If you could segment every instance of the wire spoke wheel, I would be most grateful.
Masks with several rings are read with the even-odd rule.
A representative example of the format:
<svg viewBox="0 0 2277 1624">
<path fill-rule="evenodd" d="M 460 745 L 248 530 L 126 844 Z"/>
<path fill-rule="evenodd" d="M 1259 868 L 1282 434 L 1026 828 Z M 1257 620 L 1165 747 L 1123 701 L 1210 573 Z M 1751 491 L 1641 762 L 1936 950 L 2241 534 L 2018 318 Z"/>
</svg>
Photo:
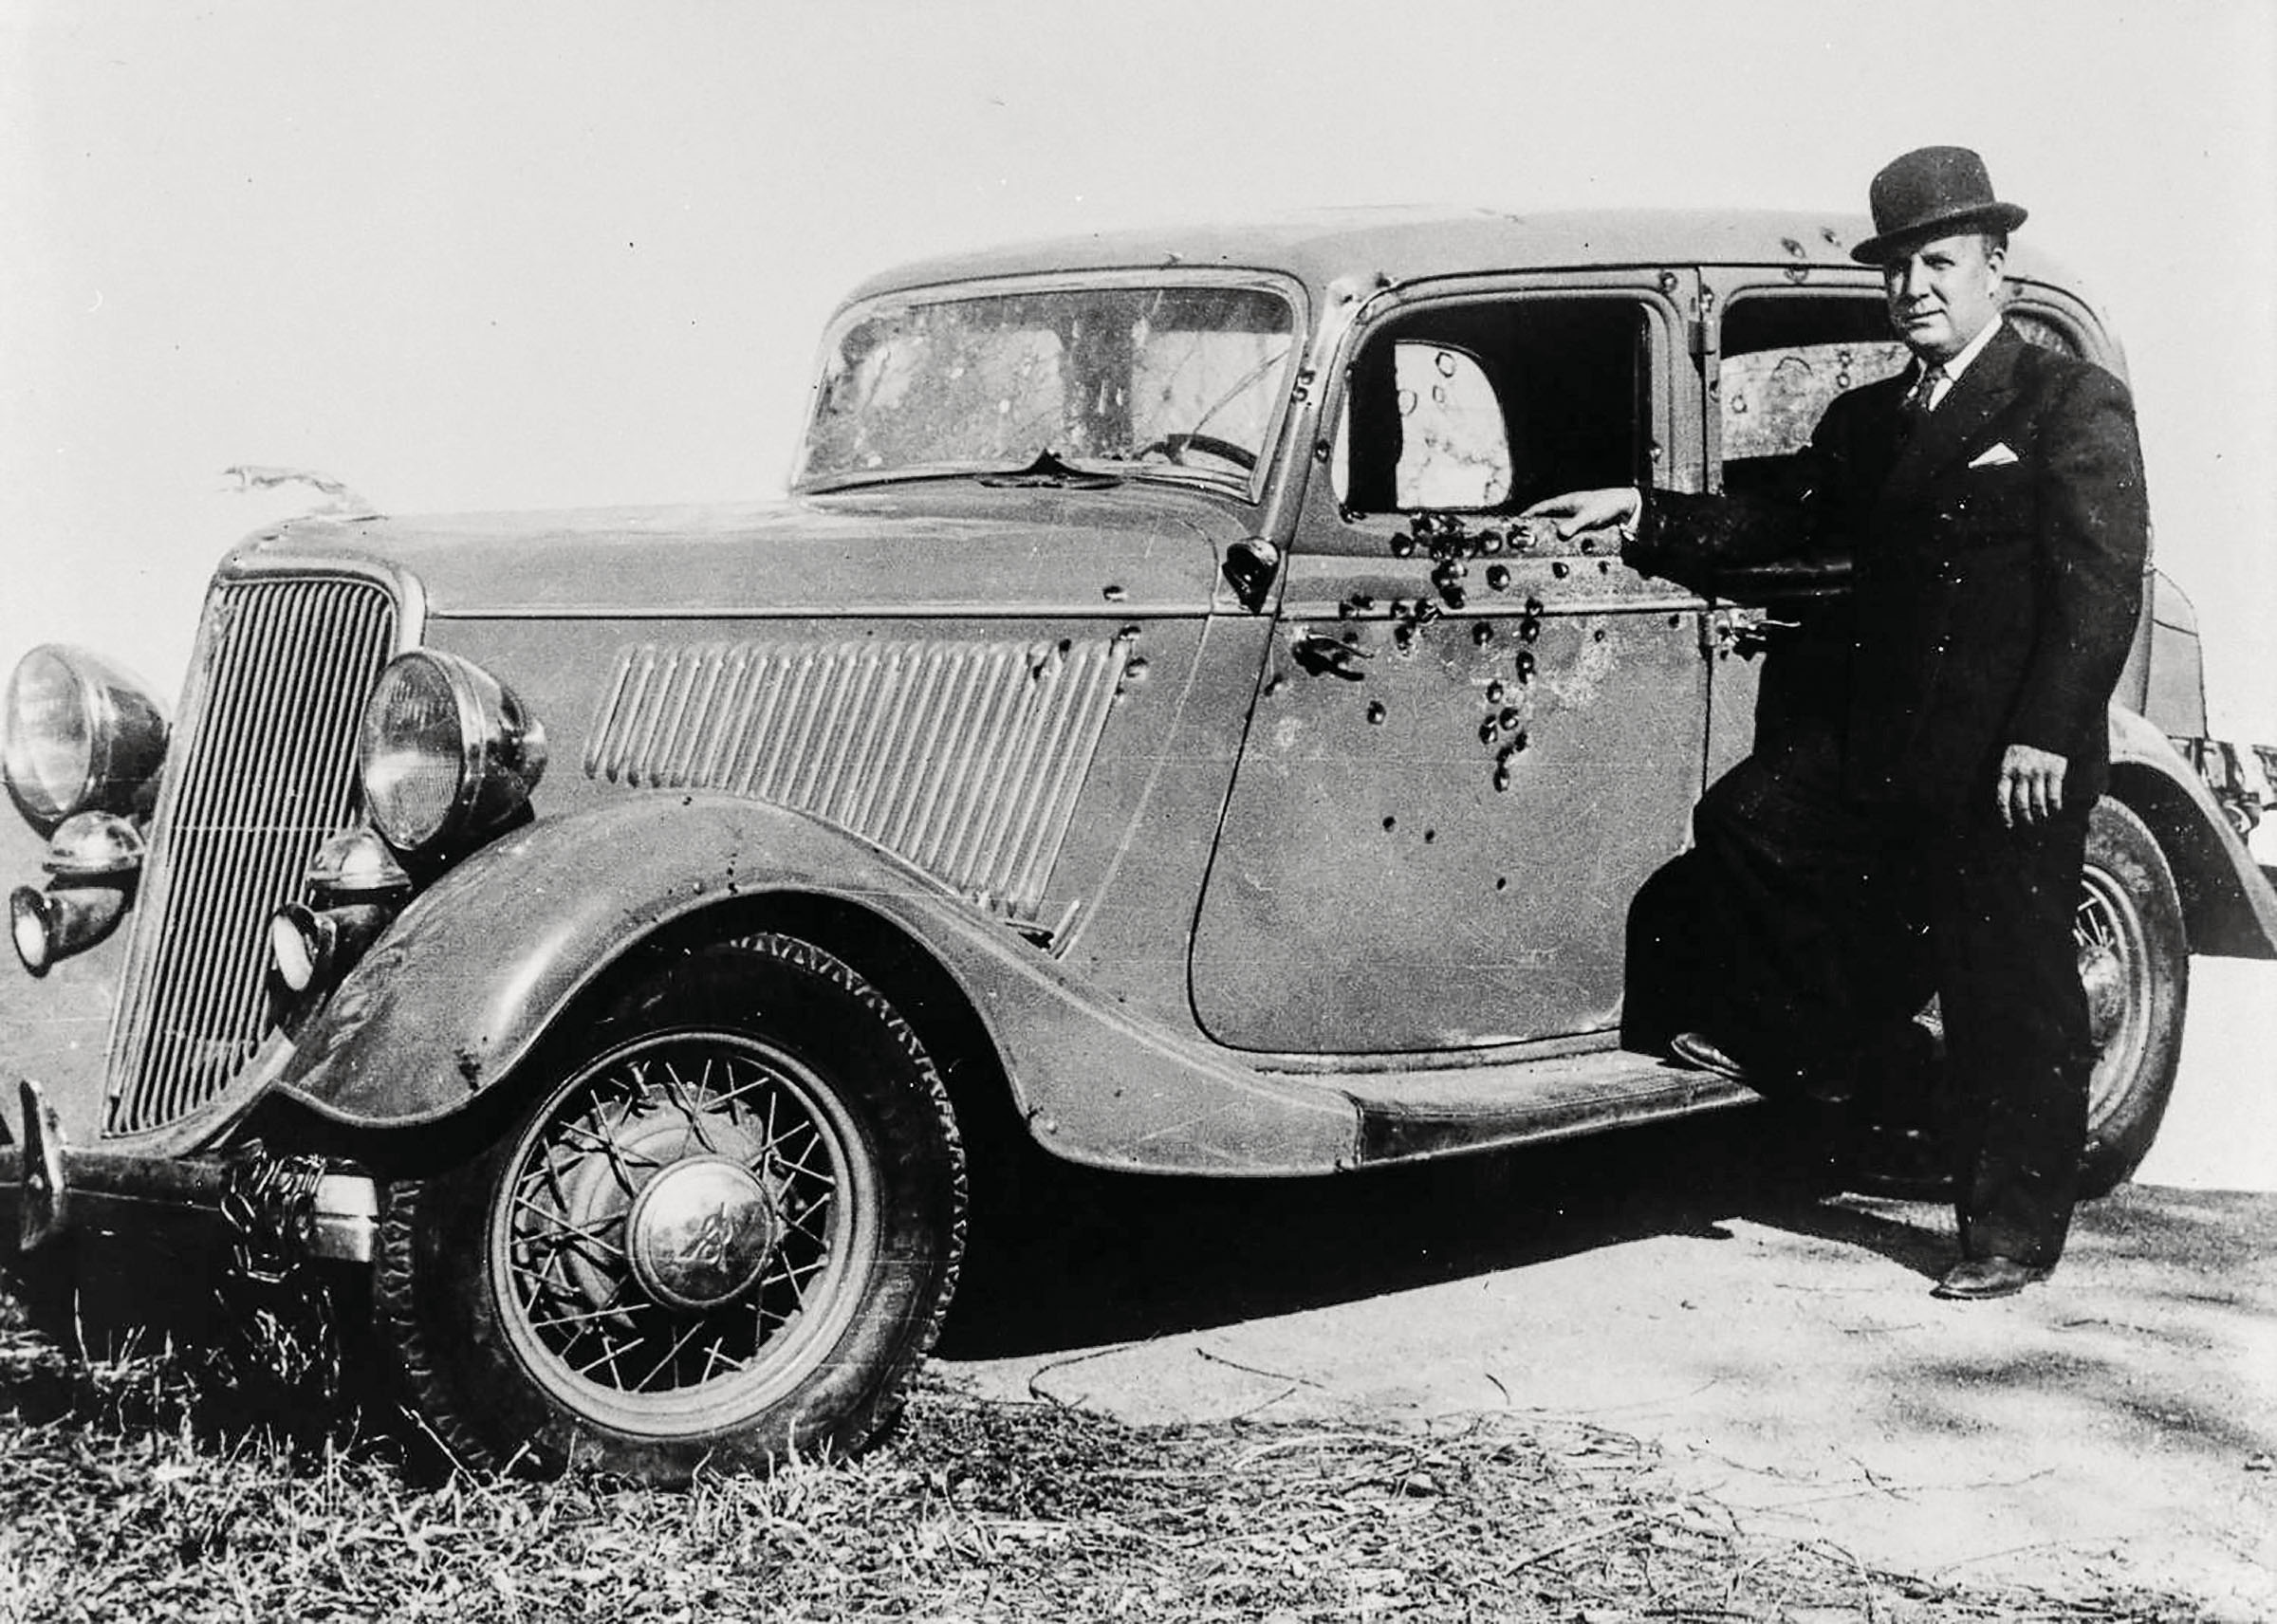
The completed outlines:
<svg viewBox="0 0 2277 1624">
<path fill-rule="evenodd" d="M 691 1422 L 709 1427 L 720 1405 L 763 1406 L 793 1385 L 843 1330 L 875 1264 L 879 1195 L 875 1168 L 845 1108 L 805 1067 L 743 1033 L 692 1030 L 650 1035 L 604 1056 L 573 1080 L 518 1142 L 491 1247 L 508 1335 L 536 1378 L 627 1430 L 668 1433 Z"/>
<path fill-rule="evenodd" d="M 2073 934 L 2082 982 L 2087 999 L 2090 1035 L 2098 1054 L 2090 1080 L 2090 1132 L 2123 1099 L 2149 1041 L 2153 970 L 2141 909 L 2107 870 L 2090 866 L 2083 874 L 2082 895 L 2074 916 Z"/>
<path fill-rule="evenodd" d="M 2082 1190 L 2089 1195 L 2104 1193 L 2127 1178 L 2149 1152 L 2172 1093 L 2178 1063 L 2188 986 L 2188 944 L 2178 891 L 2167 861 L 2150 829 L 2125 805 L 2106 796 L 2092 811 L 2081 894 L 2074 913 L 2073 936 L 2096 1056 L 2089 1078 L 2088 1132 L 2082 1163 Z"/>
<path fill-rule="evenodd" d="M 877 990 L 839 959 L 796 937 L 765 935 L 674 960 L 593 1035 L 585 1056 L 539 1081 L 518 1124 L 456 1168 L 388 1188 L 374 1303 L 412 1406 L 451 1454 L 467 1463 L 551 1470 L 582 1465 L 655 1482 L 684 1482 L 700 1465 L 765 1465 L 791 1451 L 859 1449 L 890 1419 L 939 1329 L 954 1286 L 965 1229 L 962 1146 L 940 1078 L 916 1034 Z"/>
</svg>

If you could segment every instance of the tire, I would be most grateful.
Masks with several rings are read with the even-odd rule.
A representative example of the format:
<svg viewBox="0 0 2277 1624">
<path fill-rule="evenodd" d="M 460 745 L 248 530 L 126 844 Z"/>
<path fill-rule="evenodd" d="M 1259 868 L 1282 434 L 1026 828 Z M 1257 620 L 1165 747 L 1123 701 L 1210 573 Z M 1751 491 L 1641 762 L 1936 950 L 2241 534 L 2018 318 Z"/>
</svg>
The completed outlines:
<svg viewBox="0 0 2277 1624">
<path fill-rule="evenodd" d="M 2081 1193 L 2090 1197 L 2105 1194 L 2128 1177 L 2149 1152 L 2171 1097 L 2180 1054 L 2188 988 L 2188 942 L 2180 900 L 2172 870 L 2150 830 L 2133 811 L 2106 796 L 2091 812 L 2082 894 L 2073 927 L 2097 1054 L 2090 1080 L 2088 1136 L 2082 1162 Z"/>
<path fill-rule="evenodd" d="M 549 1068 L 518 1123 L 460 1166 L 387 1190 L 374 1313 L 414 1412 L 461 1464 L 544 1473 L 590 1468 L 658 1485 L 685 1483 L 699 1467 L 757 1467 L 789 1455 L 858 1451 L 892 1419 L 938 1331 L 955 1284 L 964 1237 L 965 1162 L 946 1091 L 917 1035 L 876 989 L 837 958 L 798 938 L 768 934 L 693 955 L 648 985 L 571 1060 Z"/>
</svg>

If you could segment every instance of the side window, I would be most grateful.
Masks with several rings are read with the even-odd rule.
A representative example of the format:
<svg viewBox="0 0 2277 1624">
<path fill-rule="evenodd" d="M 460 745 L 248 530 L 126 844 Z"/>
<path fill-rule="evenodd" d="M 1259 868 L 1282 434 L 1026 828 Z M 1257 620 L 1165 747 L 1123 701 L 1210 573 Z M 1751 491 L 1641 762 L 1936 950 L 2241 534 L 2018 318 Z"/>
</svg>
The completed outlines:
<svg viewBox="0 0 2277 1624">
<path fill-rule="evenodd" d="M 1744 489 L 1768 459 L 1779 457 L 1806 446 L 1823 412 L 1838 394 L 1901 371 L 1908 360 L 1904 345 L 1891 336 L 1883 301 L 1879 296 L 1753 295 L 1734 299 L 1724 321 L 1719 378 L 1721 431 L 1726 489 Z"/>
<path fill-rule="evenodd" d="M 1392 318 L 1362 345 L 1348 374 L 1331 452 L 1332 488 L 1340 506 L 1360 513 L 1418 511 L 1510 512 L 1563 489 L 1649 480 L 1645 320 L 1641 307 L 1622 297 L 1472 300 L 1423 307 Z"/>
<path fill-rule="evenodd" d="M 1890 333 L 1883 301 L 1875 295 L 1748 293 L 1734 298 L 1722 326 L 1719 397 L 1725 489 L 1743 489 L 1768 476 L 1771 461 L 1805 447 L 1828 403 L 1842 392 L 1896 374 L 1908 364 L 1908 351 Z M 2003 314 L 2026 341 L 2077 357 L 2083 349 L 2070 328 L 2040 310 L 2011 304 Z"/>
<path fill-rule="evenodd" d="M 1510 490 L 1511 462 L 1501 404 L 1476 356 L 1449 344 L 1409 339 L 1394 344 L 1395 395 L 1401 424 L 1399 455 L 1394 475 L 1396 506 L 1402 509 L 1490 509 Z"/>
</svg>

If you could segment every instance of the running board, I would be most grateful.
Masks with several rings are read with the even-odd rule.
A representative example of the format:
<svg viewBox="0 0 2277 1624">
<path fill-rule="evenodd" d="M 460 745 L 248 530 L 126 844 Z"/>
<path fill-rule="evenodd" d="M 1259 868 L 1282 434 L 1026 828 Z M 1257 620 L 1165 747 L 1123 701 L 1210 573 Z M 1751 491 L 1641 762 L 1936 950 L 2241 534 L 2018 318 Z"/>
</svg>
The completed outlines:
<svg viewBox="0 0 2277 1624">
<path fill-rule="evenodd" d="M 1421 1159 L 1484 1149 L 1546 1141 L 1752 1102 L 1761 1098 L 1754 1090 L 1724 1077 L 1630 1051 L 1609 1050 L 1576 1056 L 1473 1068 L 1450 1068 L 1347 1076 L 1335 1082 L 1361 1111 L 1360 1161 L 1363 1164 Z"/>
</svg>

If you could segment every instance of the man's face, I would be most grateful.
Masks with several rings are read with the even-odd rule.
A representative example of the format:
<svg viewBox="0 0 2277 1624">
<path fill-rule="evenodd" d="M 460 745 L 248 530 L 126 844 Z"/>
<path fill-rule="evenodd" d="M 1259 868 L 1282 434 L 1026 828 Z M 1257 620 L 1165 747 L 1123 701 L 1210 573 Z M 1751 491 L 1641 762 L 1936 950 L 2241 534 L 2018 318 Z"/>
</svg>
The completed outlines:
<svg viewBox="0 0 2277 1624">
<path fill-rule="evenodd" d="M 1985 239 L 1973 233 L 1940 238 L 1917 245 L 1882 268 L 1892 324 L 1898 336 L 1918 356 L 1935 364 L 1956 356 L 1997 313 L 2004 255 L 1997 248 L 1988 249 Z"/>
</svg>

